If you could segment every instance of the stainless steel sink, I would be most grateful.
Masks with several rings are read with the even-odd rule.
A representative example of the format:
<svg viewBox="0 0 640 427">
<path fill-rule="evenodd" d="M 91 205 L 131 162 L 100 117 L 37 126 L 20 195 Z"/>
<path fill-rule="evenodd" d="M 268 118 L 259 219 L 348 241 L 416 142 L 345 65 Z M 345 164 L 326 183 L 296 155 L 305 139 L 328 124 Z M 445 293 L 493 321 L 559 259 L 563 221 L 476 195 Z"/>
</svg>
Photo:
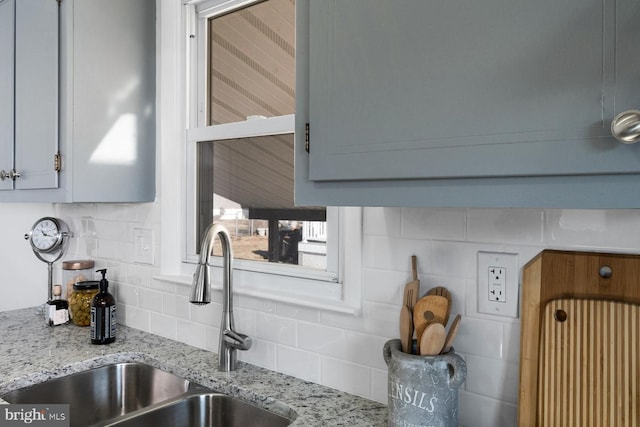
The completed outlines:
<svg viewBox="0 0 640 427">
<path fill-rule="evenodd" d="M 204 388 L 179 377 L 149 365 L 140 363 L 119 363 L 82 372 L 36 384 L 7 393 L 0 397 L 10 403 L 25 404 L 70 404 L 70 426 L 85 427 L 123 415 L 184 394 L 190 391 L 202 391 Z"/>
<path fill-rule="evenodd" d="M 9 403 L 22 404 L 70 404 L 70 427 L 108 426 L 163 427 L 197 426 L 202 427 L 262 427 L 274 427 L 287 426 L 293 421 L 236 398 L 217 393 L 207 388 L 144 363 L 118 363 L 73 374 L 33 385 L 4 394 L 0 397 Z"/>
<path fill-rule="evenodd" d="M 248 427 L 281 427 L 288 426 L 292 421 L 286 418 L 233 397 L 216 393 L 203 393 L 185 397 L 165 404 L 147 411 L 142 411 L 124 419 L 108 425 L 115 427 Z"/>
</svg>

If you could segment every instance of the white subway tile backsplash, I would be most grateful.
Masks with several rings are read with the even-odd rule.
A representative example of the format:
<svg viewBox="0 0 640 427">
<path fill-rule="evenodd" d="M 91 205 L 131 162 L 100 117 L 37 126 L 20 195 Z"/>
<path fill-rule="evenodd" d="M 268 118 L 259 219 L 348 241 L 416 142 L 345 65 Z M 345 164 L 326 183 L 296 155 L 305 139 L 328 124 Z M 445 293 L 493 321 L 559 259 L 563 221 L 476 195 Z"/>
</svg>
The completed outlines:
<svg viewBox="0 0 640 427">
<path fill-rule="evenodd" d="M 291 346 L 296 346 L 297 324 L 296 320 L 264 313 L 257 313 L 256 332 L 256 336 L 264 340 Z"/>
<path fill-rule="evenodd" d="M 461 320 L 454 347 L 456 351 L 463 353 L 497 359 L 501 359 L 503 344 L 503 322 L 488 320 L 465 316 Z"/>
<path fill-rule="evenodd" d="M 372 207 L 364 210 L 363 217 L 363 233 L 366 235 L 393 236 L 400 236 L 401 232 L 401 223 L 402 213 L 399 209 L 380 207 Z"/>
<path fill-rule="evenodd" d="M 330 387 L 336 388 L 359 396 L 368 397 L 370 394 L 371 380 L 370 369 L 358 364 L 347 362 L 337 359 L 323 357 L 321 363 L 321 379 L 322 383 Z"/>
<path fill-rule="evenodd" d="M 388 400 L 388 372 L 386 368 L 382 369 L 371 369 L 371 393 L 370 397 L 371 399 L 384 404 L 387 404 Z"/>
<path fill-rule="evenodd" d="M 252 310 L 240 309 L 234 309 L 235 317 L 235 325 L 238 330 L 243 333 L 250 336 L 256 336 L 258 312 Z M 215 325 L 220 325 L 221 317 L 216 320 Z M 222 304 L 219 305 L 222 307 Z"/>
<path fill-rule="evenodd" d="M 219 325 L 222 313 L 222 305 L 215 303 L 210 303 L 205 305 L 197 305 L 189 304 L 190 312 L 190 320 L 197 323 L 209 326 Z"/>
<path fill-rule="evenodd" d="M 517 406 L 509 404 L 478 394 L 465 392 L 464 390 L 459 390 L 459 415 L 458 419 L 460 427 L 515 427 L 517 424 Z"/>
<path fill-rule="evenodd" d="M 198 323 L 179 319 L 177 322 L 177 339 L 183 342 L 200 348 L 204 348 L 207 335 L 207 330 L 206 326 Z"/>
<path fill-rule="evenodd" d="M 586 248 L 603 248 L 612 250 L 616 252 L 625 251 L 637 252 L 640 244 L 640 210 L 547 210 L 545 214 L 545 225 L 544 242 L 551 246 Z"/>
<path fill-rule="evenodd" d="M 536 245 L 542 242 L 543 211 L 534 209 L 470 209 L 468 213 L 467 233 L 469 241 L 484 242 L 509 243 L 521 245 L 528 244 L 532 244 Z"/>
<path fill-rule="evenodd" d="M 134 244 L 131 242 L 123 242 L 117 241 L 116 246 L 116 260 L 123 262 L 129 262 L 134 259 Z"/>
<path fill-rule="evenodd" d="M 422 240 L 413 240 L 376 236 L 365 236 L 363 247 L 363 263 L 365 268 L 372 268 L 386 270 L 406 271 L 411 272 L 411 256 L 416 255 L 418 259 L 418 270 L 421 271 L 428 265 L 431 258 L 431 242 Z"/>
<path fill-rule="evenodd" d="M 369 319 L 365 316 L 361 317 L 348 314 L 339 313 L 328 311 L 320 311 L 320 324 L 339 328 L 351 331 L 370 332 L 370 324 L 367 323 Z M 366 305 L 364 309 L 366 311 Z"/>
<path fill-rule="evenodd" d="M 459 392 L 459 419 L 461 427 L 513 427 L 516 423 L 519 367 L 520 320 L 477 313 L 477 251 L 517 252 L 520 268 L 544 248 L 638 252 L 640 237 L 640 210 L 443 209 L 370 207 L 363 210 L 362 297 L 362 315 L 356 316 L 314 309 L 237 294 L 234 301 L 236 328 L 255 339 L 251 351 L 237 353 L 241 360 L 386 403 L 387 399 L 387 368 L 382 357 L 382 348 L 387 339 L 398 337 L 399 310 L 404 286 L 411 279 L 410 256 L 417 255 L 422 294 L 432 287 L 445 286 L 453 294 L 452 317 L 462 313 L 462 322 L 453 348 L 466 359 L 468 370 L 467 379 Z M 97 268 L 106 267 L 118 305 L 118 319 L 121 323 L 217 352 L 221 305 L 221 291 L 213 290 L 211 305 L 200 308 L 188 303 L 189 286 L 151 279 L 159 273 L 159 255 L 155 266 L 132 263 L 132 229 L 151 228 L 155 233 L 156 255 L 160 253 L 160 208 L 158 203 L 140 204 L 87 204 L 56 204 L 57 211 L 72 223 L 76 233 L 65 258 L 93 258 Z"/>
<path fill-rule="evenodd" d="M 346 345 L 346 333 L 343 329 L 334 327 L 326 326 L 320 324 L 305 322 L 298 322 L 298 335 L 297 339 L 299 348 L 305 350 L 323 355 L 332 356 L 338 358 L 344 358 Z"/>
<path fill-rule="evenodd" d="M 152 268 L 138 264 L 127 264 L 127 274 L 126 279 L 129 284 L 141 287 L 145 287 L 147 288 L 151 287 Z"/>
<path fill-rule="evenodd" d="M 317 323 L 319 320 L 319 313 L 317 309 L 308 308 L 285 303 L 277 303 L 276 313 L 279 315 L 290 318 L 300 321 L 313 322 Z"/>
<path fill-rule="evenodd" d="M 320 382 L 320 356 L 310 352 L 287 346 L 279 345 L 277 348 L 277 364 L 276 369 L 280 372 L 317 383 Z"/>
<path fill-rule="evenodd" d="M 163 313 L 184 320 L 189 320 L 189 313 L 190 305 L 187 298 L 179 295 L 163 294 Z"/>
<path fill-rule="evenodd" d="M 153 312 L 161 313 L 163 309 L 163 294 L 159 292 L 144 288 L 140 288 L 138 298 L 139 307 Z"/>
<path fill-rule="evenodd" d="M 466 391 L 486 396 L 516 405 L 518 397 L 519 371 L 517 364 L 500 360 L 472 355 L 468 355 L 464 358 L 467 364 L 467 376 L 465 386 Z"/>
<path fill-rule="evenodd" d="M 515 323 L 503 323 L 503 345 L 502 358 L 507 361 L 518 363 L 520 355 L 520 335 L 521 331 L 519 322 Z"/>
<path fill-rule="evenodd" d="M 177 340 L 177 319 L 174 317 L 154 312 L 150 312 L 150 328 L 149 332 L 170 339 Z"/>
<path fill-rule="evenodd" d="M 424 239 L 447 240 L 457 241 L 465 239 L 466 233 L 466 219 L 467 211 L 464 209 L 408 208 L 402 208 L 402 226 L 401 237 L 409 239 Z"/>
<path fill-rule="evenodd" d="M 349 332 L 346 332 L 345 343 L 345 359 L 358 364 L 374 368 L 385 369 L 386 365 L 384 361 L 382 349 L 387 339 L 375 335 Z"/>
<path fill-rule="evenodd" d="M 251 349 L 248 351 L 238 351 L 238 359 L 242 361 L 266 368 L 266 369 L 277 370 L 277 349 L 278 345 L 275 343 L 266 341 L 259 339 L 254 339 Z"/>
<path fill-rule="evenodd" d="M 138 302 L 139 288 L 137 287 L 123 284 L 119 284 L 117 291 L 118 300 L 117 301 L 128 305 L 136 307 L 138 306 Z"/>
<path fill-rule="evenodd" d="M 150 312 L 127 304 L 126 309 L 126 321 L 128 326 L 145 331 L 150 331 Z"/>
<path fill-rule="evenodd" d="M 117 242 L 114 240 L 97 240 L 97 257 L 104 259 L 112 260 L 116 259 L 117 247 Z"/>
<path fill-rule="evenodd" d="M 396 337 L 399 333 L 398 321 L 399 321 L 401 303 L 396 305 L 373 303 L 364 301 L 363 306 L 363 317 L 360 321 L 362 325 L 362 332 L 373 333 L 379 336 L 386 337 Z"/>
<path fill-rule="evenodd" d="M 405 284 L 412 279 L 410 265 L 407 261 L 407 272 L 390 271 L 364 268 L 362 281 L 363 285 L 363 297 L 365 301 L 399 305 L 402 303 L 404 287 Z"/>
</svg>

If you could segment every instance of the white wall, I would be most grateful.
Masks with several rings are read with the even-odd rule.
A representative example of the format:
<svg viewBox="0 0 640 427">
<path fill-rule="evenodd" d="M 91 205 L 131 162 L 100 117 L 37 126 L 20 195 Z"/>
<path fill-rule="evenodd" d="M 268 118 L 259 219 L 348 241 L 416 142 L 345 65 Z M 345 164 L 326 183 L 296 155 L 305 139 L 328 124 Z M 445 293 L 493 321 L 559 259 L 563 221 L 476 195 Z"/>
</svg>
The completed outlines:
<svg viewBox="0 0 640 427">
<path fill-rule="evenodd" d="M 29 231 L 36 220 L 44 216 L 50 216 L 54 210 L 51 204 L 26 204 L 0 203 L 1 212 L 0 231 L 1 236 L 0 243 L 0 291 L 2 295 L 0 299 L 0 311 L 36 306 L 45 302 L 48 296 L 47 287 L 48 278 L 47 265 L 35 257 L 28 241 L 24 240 L 24 235 Z"/>
<path fill-rule="evenodd" d="M 637 253 L 640 246 L 640 211 L 632 210 L 434 209 L 366 208 L 364 213 L 363 276 L 363 316 L 355 317 L 241 296 L 235 298 L 237 328 L 255 339 L 254 348 L 239 355 L 245 361 L 386 403 L 386 368 L 382 356 L 382 347 L 387 340 L 397 336 L 402 287 L 411 278 L 409 257 L 417 254 L 423 293 L 433 286 L 444 285 L 453 293 L 453 313 L 461 313 L 463 318 L 455 348 L 468 362 L 468 377 L 460 392 L 460 424 L 466 427 L 511 427 L 515 425 L 518 388 L 519 324 L 517 320 L 480 315 L 476 311 L 476 253 L 480 250 L 518 252 L 521 267 L 544 248 L 611 251 Z M 189 286 L 152 280 L 152 276 L 159 273 L 159 267 L 132 263 L 134 227 L 153 228 L 157 237 L 161 222 L 158 203 L 122 205 L 98 204 L 56 205 L 56 213 L 67 220 L 77 232 L 70 256 L 95 258 L 99 266 L 106 266 L 118 301 L 120 320 L 127 325 L 216 352 L 220 313 L 219 294 L 214 294 L 214 303 L 200 308 L 187 302 Z M 6 284 L 6 271 L 14 264 L 6 257 L 1 260 L 1 281 Z M 20 293 L 28 293 L 28 288 L 18 288 Z M 13 281 L 8 289 L 16 290 Z M 19 236 L 13 239 L 22 243 Z"/>
</svg>

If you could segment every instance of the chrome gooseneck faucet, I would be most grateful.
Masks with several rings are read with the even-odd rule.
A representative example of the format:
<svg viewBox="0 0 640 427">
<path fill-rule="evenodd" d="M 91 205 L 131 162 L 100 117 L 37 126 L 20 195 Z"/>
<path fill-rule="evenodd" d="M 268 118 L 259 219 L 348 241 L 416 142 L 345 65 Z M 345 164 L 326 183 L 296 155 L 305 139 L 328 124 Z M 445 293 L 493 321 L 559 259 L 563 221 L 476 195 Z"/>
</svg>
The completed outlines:
<svg viewBox="0 0 640 427">
<path fill-rule="evenodd" d="M 237 369 L 237 357 L 236 350 L 248 350 L 252 344 L 251 338 L 234 330 L 233 305 L 233 288 L 232 284 L 233 268 L 233 256 L 229 233 L 223 225 L 214 222 L 207 228 L 201 247 L 198 264 L 193 279 L 193 283 L 190 298 L 190 302 L 197 305 L 207 304 L 211 301 L 210 286 L 209 257 L 213 249 L 215 237 L 219 235 L 222 246 L 223 256 L 223 310 L 220 328 L 219 349 L 218 355 L 219 361 L 219 370 L 227 372 Z"/>
</svg>

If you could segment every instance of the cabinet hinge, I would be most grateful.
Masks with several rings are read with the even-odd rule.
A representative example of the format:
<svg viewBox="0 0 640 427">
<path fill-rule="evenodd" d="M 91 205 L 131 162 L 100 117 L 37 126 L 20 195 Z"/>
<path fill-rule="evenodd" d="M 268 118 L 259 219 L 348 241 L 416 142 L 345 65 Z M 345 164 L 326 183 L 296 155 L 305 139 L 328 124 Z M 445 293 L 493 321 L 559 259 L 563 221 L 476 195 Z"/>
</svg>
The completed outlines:
<svg viewBox="0 0 640 427">
<path fill-rule="evenodd" d="M 305 128 L 305 150 L 308 154 L 310 151 L 310 138 L 309 123 L 306 123 Z"/>
<path fill-rule="evenodd" d="M 59 152 L 55 154 L 54 155 L 54 171 L 58 173 L 61 171 L 61 156 Z"/>
</svg>

